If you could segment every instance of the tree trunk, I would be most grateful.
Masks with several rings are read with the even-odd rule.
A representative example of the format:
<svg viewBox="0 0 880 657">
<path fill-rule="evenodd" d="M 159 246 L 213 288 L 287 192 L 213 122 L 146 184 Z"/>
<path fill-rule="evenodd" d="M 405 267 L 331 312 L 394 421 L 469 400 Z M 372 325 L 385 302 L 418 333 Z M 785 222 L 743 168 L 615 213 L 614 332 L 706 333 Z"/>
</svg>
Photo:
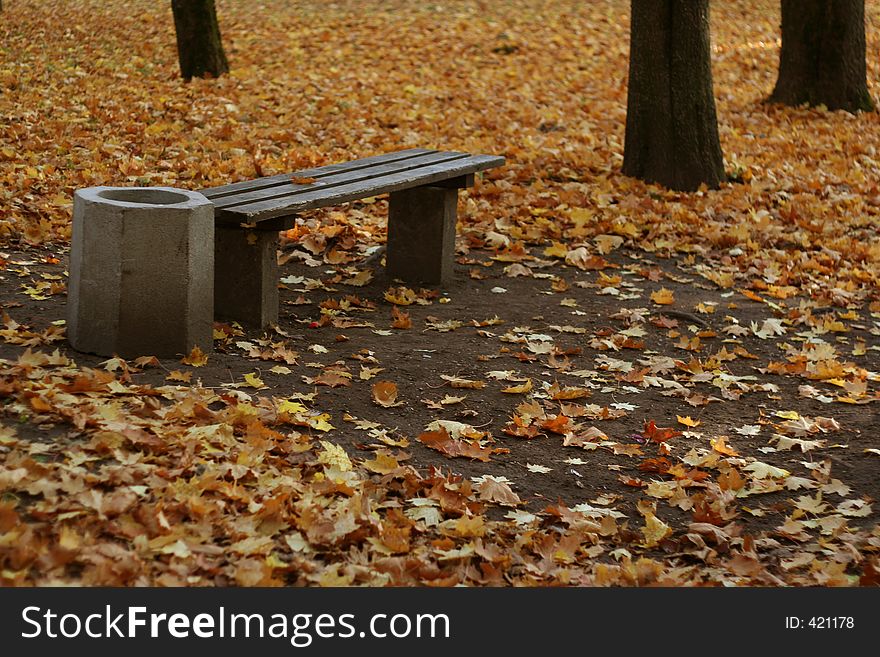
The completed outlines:
<svg viewBox="0 0 880 657">
<path fill-rule="evenodd" d="M 768 101 L 794 106 L 804 104 L 825 106 L 831 110 L 841 109 L 851 112 L 874 110 L 874 105 L 868 92 L 866 78 L 866 46 L 864 0 L 781 0 L 781 28 L 782 40 L 777 83 Z"/>
<path fill-rule="evenodd" d="M 175 24 L 180 68 L 182 77 L 188 81 L 194 77 L 217 77 L 229 71 L 228 63 L 223 49 L 214 0 L 172 0 L 172 8 Z"/>
<path fill-rule="evenodd" d="M 719 140 L 711 73 L 708 0 L 632 0 L 628 94 L 623 173 L 650 182 L 655 182 L 676 190 L 695 191 L 702 183 L 714 189 L 725 179 L 722 154 Z"/>
</svg>

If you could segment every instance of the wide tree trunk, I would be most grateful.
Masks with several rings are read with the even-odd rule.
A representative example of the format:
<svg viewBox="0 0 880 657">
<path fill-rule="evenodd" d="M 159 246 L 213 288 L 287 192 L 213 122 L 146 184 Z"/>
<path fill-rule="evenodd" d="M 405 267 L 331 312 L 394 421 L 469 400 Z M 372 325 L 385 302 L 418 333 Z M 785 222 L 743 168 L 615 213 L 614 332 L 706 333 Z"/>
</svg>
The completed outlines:
<svg viewBox="0 0 880 657">
<path fill-rule="evenodd" d="M 832 110 L 842 109 L 851 112 L 874 110 L 874 105 L 868 92 L 866 78 L 866 52 L 864 0 L 781 0 L 781 28 L 782 42 L 777 83 L 768 101 L 794 106 L 804 104 L 823 105 Z"/>
<path fill-rule="evenodd" d="M 694 191 L 703 184 L 715 189 L 725 178 L 722 153 L 719 139 L 711 73 L 708 0 L 632 0 L 628 94 L 623 173 L 681 191 Z"/>
<path fill-rule="evenodd" d="M 172 8 L 175 24 L 180 68 L 182 77 L 187 81 L 194 77 L 217 77 L 229 71 L 228 63 L 223 49 L 214 0 L 172 0 Z"/>
</svg>

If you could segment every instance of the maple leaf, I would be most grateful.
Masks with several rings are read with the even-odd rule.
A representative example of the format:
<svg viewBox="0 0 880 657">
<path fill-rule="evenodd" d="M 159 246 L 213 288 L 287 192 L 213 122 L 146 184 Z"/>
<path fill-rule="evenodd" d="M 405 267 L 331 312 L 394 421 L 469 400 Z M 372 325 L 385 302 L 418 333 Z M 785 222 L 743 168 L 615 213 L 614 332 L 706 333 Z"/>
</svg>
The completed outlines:
<svg viewBox="0 0 880 657">
<path fill-rule="evenodd" d="M 566 434 L 563 442 L 563 446 L 571 446 L 582 447 L 586 449 L 595 449 L 600 442 L 609 440 L 608 436 L 603 432 L 595 427 L 589 427 L 588 429 L 574 433 L 570 433 Z"/>
<path fill-rule="evenodd" d="M 531 391 L 533 386 L 532 379 L 527 379 L 525 383 L 516 386 L 512 386 L 505 388 L 501 390 L 502 393 L 523 394 Z"/>
<path fill-rule="evenodd" d="M 679 423 L 692 428 L 699 426 L 701 424 L 700 420 L 695 420 L 688 416 L 684 417 L 677 415 L 676 418 Z"/>
<path fill-rule="evenodd" d="M 739 454 L 737 451 L 726 443 L 727 437 L 722 435 L 710 440 L 710 445 L 715 452 L 728 456 L 738 456 Z"/>
<path fill-rule="evenodd" d="M 543 250 L 543 255 L 550 257 L 565 258 L 568 252 L 567 247 L 562 243 L 557 241 L 553 241 L 551 246 L 547 247 Z"/>
<path fill-rule="evenodd" d="M 412 289 L 405 287 L 397 287 L 395 288 L 390 288 L 385 292 L 384 297 L 390 303 L 397 305 L 411 305 L 416 302 L 418 297 Z"/>
<path fill-rule="evenodd" d="M 822 502 L 822 497 L 820 492 L 816 497 L 804 496 L 799 497 L 797 501 L 793 502 L 795 507 L 810 514 L 820 514 L 825 511 L 828 507 L 827 503 Z"/>
<path fill-rule="evenodd" d="M 166 376 L 166 380 L 177 382 L 185 383 L 189 383 L 192 377 L 192 371 L 183 372 L 178 370 L 173 370 Z"/>
<path fill-rule="evenodd" d="M 645 538 L 644 546 L 649 548 L 658 545 L 660 541 L 672 534 L 672 528 L 661 520 L 656 517 L 653 513 L 649 512 L 644 514 L 645 520 L 645 524 L 640 530 Z"/>
<path fill-rule="evenodd" d="M 388 381 L 378 381 L 372 385 L 372 398 L 375 403 L 386 408 L 402 405 L 402 402 L 397 402 L 398 387 L 395 383 Z"/>
<path fill-rule="evenodd" d="M 591 396 L 592 392 L 588 389 L 584 388 L 570 387 L 560 387 L 555 381 L 547 390 L 547 392 L 553 400 L 571 400 L 583 398 Z"/>
<path fill-rule="evenodd" d="M 784 450 L 790 450 L 797 447 L 802 453 L 815 449 L 825 447 L 825 440 L 817 440 L 813 441 L 809 440 L 804 440 L 778 435 L 776 444 L 777 449 Z"/>
<path fill-rule="evenodd" d="M 313 385 L 320 385 L 332 387 L 347 386 L 351 385 L 350 377 L 343 374 L 335 370 L 326 370 L 315 377 L 303 377 L 303 382 Z"/>
<path fill-rule="evenodd" d="M 396 458 L 388 453 L 378 452 L 373 460 L 363 461 L 363 466 L 372 472 L 384 475 L 389 474 L 399 468 L 400 464 Z"/>
<path fill-rule="evenodd" d="M 675 437 L 683 435 L 682 432 L 671 428 L 657 427 L 654 420 L 648 420 L 650 421 L 645 421 L 642 433 L 645 437 L 653 441 L 660 443 L 667 441 Z"/>
<path fill-rule="evenodd" d="M 784 469 L 776 467 L 760 461 L 754 461 L 742 469 L 752 473 L 755 478 L 760 480 L 769 479 L 783 479 L 789 476 L 790 472 Z"/>
<path fill-rule="evenodd" d="M 455 388 L 476 389 L 481 389 L 487 385 L 484 381 L 464 379 L 460 377 L 447 375 L 441 375 L 440 378 L 448 382 L 451 387 Z"/>
<path fill-rule="evenodd" d="M 358 287 L 362 287 L 371 282 L 374 276 L 373 272 L 370 270 L 360 270 L 362 271 L 357 271 L 352 275 L 342 280 L 341 282 L 346 285 Z"/>
<path fill-rule="evenodd" d="M 206 365 L 208 361 L 208 357 L 198 346 L 194 346 L 189 355 L 181 359 L 181 363 L 195 367 L 200 367 Z"/>
<path fill-rule="evenodd" d="M 540 427 L 548 431 L 562 435 L 566 435 L 569 431 L 570 427 L 569 426 L 570 418 L 562 414 L 549 417 L 540 423 Z"/>
<path fill-rule="evenodd" d="M 392 308 L 392 328 L 399 329 L 408 329 L 412 328 L 412 321 L 408 313 L 399 309 L 398 305 L 394 305 Z"/>
<path fill-rule="evenodd" d="M 494 502 L 506 506 L 517 506 L 522 503 L 518 495 L 512 490 L 507 482 L 491 476 L 485 476 L 482 481 L 478 486 L 480 499 L 484 501 Z"/>
<path fill-rule="evenodd" d="M 322 440 L 320 443 L 323 449 L 318 455 L 318 462 L 343 472 L 347 472 L 353 469 L 352 463 L 344 448 L 338 445 Z"/>
<path fill-rule="evenodd" d="M 603 255 L 607 254 L 621 246 L 625 242 L 623 238 L 617 235 L 598 235 L 592 239 L 597 247 L 598 252 Z"/>
<path fill-rule="evenodd" d="M 483 448 L 478 444 L 463 440 L 457 440 L 451 437 L 444 427 L 436 431 L 427 431 L 420 434 L 416 439 L 428 447 L 452 457 L 464 457 L 485 462 L 489 461 L 493 450 L 489 448 Z"/>
<path fill-rule="evenodd" d="M 662 305 L 670 305 L 674 303 L 674 292 L 664 287 L 661 289 L 651 293 L 650 298 L 655 304 Z"/>
</svg>

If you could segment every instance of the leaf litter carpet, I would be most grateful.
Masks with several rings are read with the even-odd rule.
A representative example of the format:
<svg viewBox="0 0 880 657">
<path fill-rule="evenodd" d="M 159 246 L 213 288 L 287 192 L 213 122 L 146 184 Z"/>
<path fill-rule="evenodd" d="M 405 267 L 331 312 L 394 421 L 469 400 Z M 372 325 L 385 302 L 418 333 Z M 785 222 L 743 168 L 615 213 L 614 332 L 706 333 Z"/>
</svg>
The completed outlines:
<svg viewBox="0 0 880 657">
<path fill-rule="evenodd" d="M 628 2 L 262 3 L 256 6 L 217 2 L 232 74 L 216 81 L 178 81 L 170 9 L 157 3 L 116 3 L 22 1 L 5 8 L 0 33 L 0 267 L 0 359 L 0 581 L 5 584 L 221 585 L 872 585 L 880 580 L 876 416 L 880 322 L 876 116 L 766 106 L 779 55 L 777 2 L 713 4 L 713 60 L 719 124 L 730 182 L 717 191 L 676 194 L 619 175 L 625 114 Z M 213 354 L 185 353 L 177 360 L 99 358 L 70 351 L 64 341 L 65 284 L 72 190 L 97 184 L 170 185 L 192 189 L 416 146 L 504 154 L 509 162 L 462 196 L 455 282 L 441 289 L 413 289 L 386 278 L 380 263 L 387 201 L 381 197 L 304 216 L 282 239 L 281 322 L 268 334 L 217 323 Z M 877 5 L 868 3 L 868 52 L 876 52 Z M 869 82 L 877 78 L 877 58 L 869 58 Z"/>
</svg>

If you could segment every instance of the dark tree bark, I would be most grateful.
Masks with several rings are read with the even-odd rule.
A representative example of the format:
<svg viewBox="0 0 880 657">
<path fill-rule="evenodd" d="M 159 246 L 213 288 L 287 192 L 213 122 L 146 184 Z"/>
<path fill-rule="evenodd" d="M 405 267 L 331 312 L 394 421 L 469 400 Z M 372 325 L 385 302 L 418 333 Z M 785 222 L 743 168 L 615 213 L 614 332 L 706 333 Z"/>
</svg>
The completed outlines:
<svg viewBox="0 0 880 657">
<path fill-rule="evenodd" d="M 781 25 L 782 43 L 777 83 L 768 101 L 794 106 L 804 104 L 823 105 L 832 110 L 842 109 L 853 113 L 874 110 L 874 105 L 868 92 L 866 78 L 866 48 L 864 0 L 781 0 Z"/>
<path fill-rule="evenodd" d="M 188 81 L 194 77 L 217 77 L 229 71 L 228 63 L 223 49 L 214 0 L 172 0 L 172 8 L 175 24 L 180 68 L 182 77 Z"/>
<path fill-rule="evenodd" d="M 703 184 L 715 189 L 725 178 L 718 132 L 711 73 L 708 0 L 632 0 L 628 95 L 623 174 L 683 191 L 694 191 Z"/>
</svg>

